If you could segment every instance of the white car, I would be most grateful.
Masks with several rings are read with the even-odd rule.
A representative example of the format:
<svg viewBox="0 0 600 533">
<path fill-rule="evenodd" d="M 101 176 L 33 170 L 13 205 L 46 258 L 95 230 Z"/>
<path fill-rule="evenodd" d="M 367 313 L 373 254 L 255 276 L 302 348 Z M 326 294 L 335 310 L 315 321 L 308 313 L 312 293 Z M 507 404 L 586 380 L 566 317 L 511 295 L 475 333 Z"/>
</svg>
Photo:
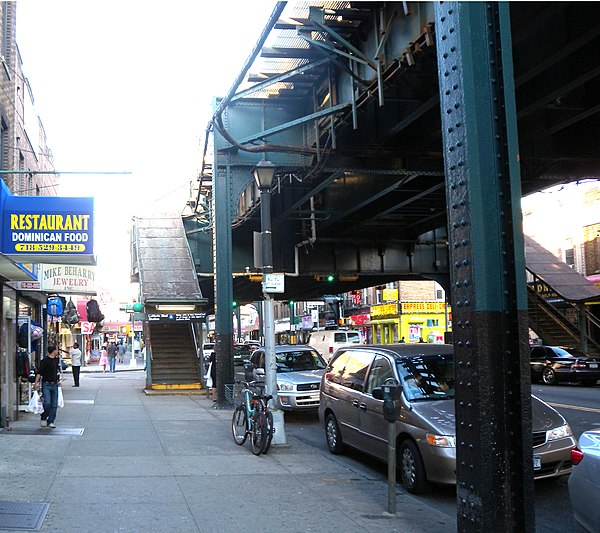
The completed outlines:
<svg viewBox="0 0 600 533">
<path fill-rule="evenodd" d="M 600 525 L 600 429 L 585 431 L 580 437 L 578 447 L 571 451 L 573 469 L 568 482 L 569 493 L 576 521 L 589 532 L 597 532 Z"/>
<path fill-rule="evenodd" d="M 280 408 L 284 410 L 305 410 L 318 408 L 320 396 L 319 391 L 322 376 L 327 364 L 315 349 L 306 345 L 279 345 L 275 349 L 278 397 Z M 255 369 L 265 369 L 265 351 L 263 347 L 253 352 L 250 360 Z M 260 375 L 254 370 L 255 379 L 265 375 L 262 371 Z"/>
<path fill-rule="evenodd" d="M 323 357 L 327 361 L 331 358 L 338 348 L 354 344 L 364 344 L 364 339 L 359 331 L 335 329 L 331 330 L 321 330 L 312 332 L 309 337 L 307 344 L 316 349 Z"/>
</svg>

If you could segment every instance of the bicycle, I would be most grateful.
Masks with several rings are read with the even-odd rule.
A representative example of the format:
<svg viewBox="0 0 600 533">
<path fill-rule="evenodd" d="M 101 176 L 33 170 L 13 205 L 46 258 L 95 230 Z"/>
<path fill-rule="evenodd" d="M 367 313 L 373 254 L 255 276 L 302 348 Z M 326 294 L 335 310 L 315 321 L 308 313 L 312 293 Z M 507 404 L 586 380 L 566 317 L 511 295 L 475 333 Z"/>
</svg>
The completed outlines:
<svg viewBox="0 0 600 533">
<path fill-rule="evenodd" d="M 236 381 L 236 383 L 244 383 L 244 388 L 242 391 L 243 398 L 240 404 L 235 408 L 232 419 L 232 433 L 234 442 L 240 446 L 244 444 L 247 438 L 250 434 L 251 447 L 252 451 L 256 456 L 262 453 L 267 453 L 270 447 L 274 430 L 273 425 L 273 417 L 271 412 L 268 407 L 268 401 L 273 397 L 270 395 L 264 395 L 262 391 L 257 392 L 256 389 L 263 389 L 264 383 L 254 382 Z"/>
</svg>

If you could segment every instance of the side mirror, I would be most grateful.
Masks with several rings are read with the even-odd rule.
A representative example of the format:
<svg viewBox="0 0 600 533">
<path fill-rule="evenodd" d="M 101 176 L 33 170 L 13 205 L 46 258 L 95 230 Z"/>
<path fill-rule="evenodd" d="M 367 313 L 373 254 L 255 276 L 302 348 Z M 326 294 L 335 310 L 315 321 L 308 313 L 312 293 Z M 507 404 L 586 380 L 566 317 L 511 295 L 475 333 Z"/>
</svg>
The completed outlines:
<svg viewBox="0 0 600 533">
<path fill-rule="evenodd" d="M 264 368 L 257 368 L 255 371 L 255 375 L 258 377 L 263 377 L 267 374 L 266 373 Z"/>
<path fill-rule="evenodd" d="M 383 391 L 381 387 L 377 387 L 372 390 L 372 394 L 375 399 L 382 400 L 384 399 L 384 396 Z"/>
</svg>

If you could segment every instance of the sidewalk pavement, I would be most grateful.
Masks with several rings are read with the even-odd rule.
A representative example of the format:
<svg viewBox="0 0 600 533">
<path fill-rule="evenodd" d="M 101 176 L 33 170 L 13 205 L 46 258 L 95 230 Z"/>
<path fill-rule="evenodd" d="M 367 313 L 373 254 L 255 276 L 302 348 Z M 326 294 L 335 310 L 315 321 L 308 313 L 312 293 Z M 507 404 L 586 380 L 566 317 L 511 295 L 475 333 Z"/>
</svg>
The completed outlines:
<svg viewBox="0 0 600 533">
<path fill-rule="evenodd" d="M 214 409 L 214 403 L 202 395 L 148 395 L 144 392 L 145 372 L 126 370 L 124 362 L 116 373 L 83 372 L 80 388 L 73 388 L 71 376 L 66 374 L 63 385 L 65 407 L 58 410 L 55 429 L 41 428 L 38 415 L 22 412 L 9 430 L 0 430 L 0 531 L 7 526 L 8 504 L 27 502 L 46 502 L 32 511 L 31 525 L 37 518 L 41 531 L 66 532 L 239 532 L 386 532 L 419 533 L 433 530 L 456 531 L 455 520 L 399 489 L 397 495 L 397 515 L 387 515 L 387 484 L 350 468 L 335 457 L 315 449 L 294 436 L 301 428 L 287 432 L 288 445 L 273 447 L 267 455 L 253 456 L 249 444 L 237 447 L 231 437 L 231 409 Z"/>
</svg>

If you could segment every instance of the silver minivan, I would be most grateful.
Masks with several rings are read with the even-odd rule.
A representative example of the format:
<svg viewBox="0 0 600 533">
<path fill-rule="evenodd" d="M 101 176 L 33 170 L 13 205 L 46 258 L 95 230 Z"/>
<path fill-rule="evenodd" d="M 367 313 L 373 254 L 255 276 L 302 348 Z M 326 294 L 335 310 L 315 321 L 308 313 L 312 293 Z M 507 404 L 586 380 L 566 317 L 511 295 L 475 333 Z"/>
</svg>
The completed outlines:
<svg viewBox="0 0 600 533">
<path fill-rule="evenodd" d="M 415 494 L 427 491 L 430 482 L 445 484 L 456 484 L 456 468 L 453 345 L 421 344 L 359 345 L 339 349 L 329 363 L 324 373 L 320 389 L 319 418 L 325 429 L 327 444 L 332 454 L 342 453 L 346 444 L 383 461 L 387 460 L 387 424 L 383 415 L 382 385 L 389 377 L 401 384 L 400 413 L 396 423 L 398 467 L 401 480 L 407 490 Z M 541 400 L 532 395 L 533 443 L 534 475 L 536 479 L 562 476 L 571 473 L 571 451 L 576 444 L 569 426 L 561 415 Z"/>
</svg>

